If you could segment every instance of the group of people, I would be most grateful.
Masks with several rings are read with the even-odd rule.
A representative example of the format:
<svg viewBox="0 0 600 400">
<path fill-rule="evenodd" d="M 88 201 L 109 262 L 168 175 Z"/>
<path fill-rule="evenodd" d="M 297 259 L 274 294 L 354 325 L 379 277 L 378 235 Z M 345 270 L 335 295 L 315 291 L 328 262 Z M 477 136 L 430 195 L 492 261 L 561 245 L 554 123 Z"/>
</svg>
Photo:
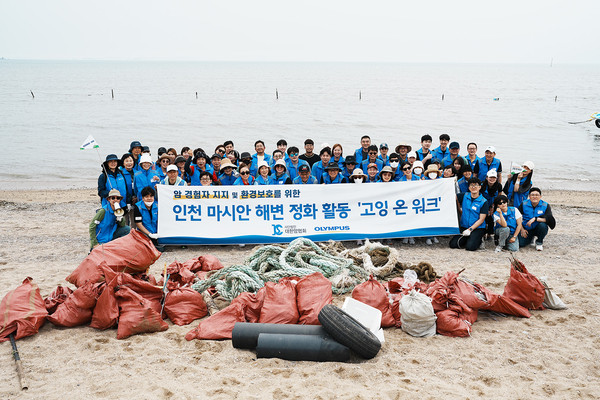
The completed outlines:
<svg viewBox="0 0 600 400">
<path fill-rule="evenodd" d="M 391 154 L 387 142 L 375 146 L 368 135 L 361 137 L 360 147 L 344 157 L 342 144 L 322 144 L 317 155 L 313 139 L 304 140 L 304 154 L 295 146 L 289 146 L 283 138 L 276 143 L 276 149 L 269 154 L 263 141 L 258 139 L 254 144 L 255 153 L 237 151 L 230 140 L 216 146 L 211 156 L 202 148 L 183 147 L 179 152 L 173 148 L 158 148 L 158 158 L 153 159 L 149 148 L 138 141 L 131 142 L 129 150 L 119 158 L 116 154 L 109 154 L 102 165 L 102 171 L 98 179 L 98 193 L 102 204 L 90 226 L 91 248 L 128 233 L 130 225 L 157 241 L 157 202 L 155 188 L 157 184 L 181 186 L 320 184 L 391 182 L 456 178 L 457 205 L 460 213 L 460 234 L 450 240 L 450 247 L 475 250 L 483 246 L 484 237 L 498 239 L 497 252 L 506 249 L 513 251 L 532 242 L 541 252 L 548 227 L 552 228 L 555 222 L 548 204 L 541 199 L 541 190 L 532 184 L 534 165 L 531 161 L 524 162 L 520 171 L 511 175 L 502 186 L 502 165 L 493 146 L 485 147 L 483 158 L 477 155 L 478 148 L 475 142 L 468 143 L 465 156 L 460 155 L 460 143 L 451 140 L 448 134 L 439 135 L 439 146 L 432 149 L 433 138 L 429 135 L 422 135 L 420 148 L 413 152 L 411 144 L 399 143 Z M 403 242 L 414 244 L 414 238 L 407 238 Z M 120 208 L 125 211 L 124 215 L 114 212 Z M 432 240 L 428 238 L 425 243 L 432 244 Z"/>
</svg>

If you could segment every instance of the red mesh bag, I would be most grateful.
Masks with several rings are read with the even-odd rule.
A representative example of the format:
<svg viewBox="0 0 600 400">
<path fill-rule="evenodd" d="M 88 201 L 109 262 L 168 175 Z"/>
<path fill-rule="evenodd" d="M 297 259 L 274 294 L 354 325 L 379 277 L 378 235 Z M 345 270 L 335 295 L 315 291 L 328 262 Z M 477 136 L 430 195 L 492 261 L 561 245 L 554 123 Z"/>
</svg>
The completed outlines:
<svg viewBox="0 0 600 400">
<path fill-rule="evenodd" d="M 265 298 L 266 288 L 262 287 L 256 294 L 247 292 L 244 292 L 234 299 L 231 304 L 235 304 L 238 303 L 242 305 L 244 312 L 246 322 L 255 323 L 259 321 L 261 311 Z"/>
<path fill-rule="evenodd" d="M 391 310 L 386 288 L 371 275 L 369 280 L 358 285 L 352 290 L 352 298 L 375 308 L 376 308 L 382 312 L 382 316 L 381 327 L 391 327 L 396 325 L 396 320 L 393 315 Z"/>
<path fill-rule="evenodd" d="M 119 319 L 117 333 L 117 339 L 123 339 L 136 334 L 164 331 L 168 329 L 168 324 L 164 322 L 158 312 L 154 310 L 150 302 L 126 286 L 121 286 L 115 293 L 119 307 Z"/>
<path fill-rule="evenodd" d="M 232 303 L 232 304 L 213 315 L 201 321 L 198 326 L 186 334 L 186 340 L 201 339 L 217 340 L 220 339 L 232 339 L 232 331 L 236 322 L 246 322 L 244 314 L 244 308 L 242 302 Z"/>
<path fill-rule="evenodd" d="M 0 303 L 0 342 L 7 341 L 10 334 L 15 334 L 15 339 L 18 339 L 36 334 L 45 321 L 47 315 L 47 311 L 39 290 L 38 286 L 32 283 L 33 278 L 27 277 L 20 286 L 7 294 Z"/>
<path fill-rule="evenodd" d="M 327 279 L 320 272 L 316 272 L 300 279 L 296 285 L 296 291 L 297 295 L 296 299 L 298 311 L 300 316 L 298 323 L 310 325 L 320 325 L 318 318 L 318 314 L 325 305 L 331 304 L 333 300 L 332 293 L 332 287 L 331 282 Z"/>
<path fill-rule="evenodd" d="M 92 309 L 95 307 L 98 294 L 98 286 L 90 282 L 77 289 L 61 304 L 57 308 L 55 312 L 47 318 L 52 324 L 65 327 L 73 327 L 86 324 L 92 320 Z"/>
<path fill-rule="evenodd" d="M 44 300 L 45 306 L 49 314 L 54 313 L 59 304 L 62 304 L 73 291 L 69 288 L 58 285 L 56 289 L 46 298 Z"/>
<path fill-rule="evenodd" d="M 202 270 L 204 271 L 208 271 L 217 270 L 224 268 L 223 264 L 222 264 L 216 256 L 209 254 L 205 254 L 207 255 L 203 255 L 198 258 L 200 261 L 202 266 Z"/>
<path fill-rule="evenodd" d="M 197 319 L 202 318 L 208 314 L 207 307 L 202 295 L 198 292 L 188 287 L 181 287 L 169 292 L 166 297 L 164 310 L 169 319 L 176 325 L 187 325 Z"/>
<path fill-rule="evenodd" d="M 296 290 L 294 282 L 289 278 L 283 278 L 278 283 L 268 282 L 265 285 L 265 298 L 260 312 L 259 323 L 298 324 L 299 316 L 296 300 Z"/>
<path fill-rule="evenodd" d="M 97 282 L 102 278 L 102 273 L 99 267 L 102 261 L 105 261 L 107 266 L 112 269 L 119 272 L 143 272 L 159 258 L 161 254 L 155 247 L 150 239 L 144 234 L 132 228 L 130 233 L 123 237 L 119 238 L 95 248 L 71 274 L 65 279 L 79 288 L 87 282 Z"/>
<path fill-rule="evenodd" d="M 453 307 L 448 309 L 437 312 L 436 331 L 442 335 L 454 337 L 466 337 L 470 336 L 472 329 L 472 324 L 477 320 L 477 310 L 462 310 Z"/>
<path fill-rule="evenodd" d="M 544 309 L 542 304 L 544 299 L 545 288 L 538 278 L 529 272 L 521 261 L 514 259 L 511 263 L 510 277 L 504 289 L 503 296 L 528 309 Z"/>
</svg>

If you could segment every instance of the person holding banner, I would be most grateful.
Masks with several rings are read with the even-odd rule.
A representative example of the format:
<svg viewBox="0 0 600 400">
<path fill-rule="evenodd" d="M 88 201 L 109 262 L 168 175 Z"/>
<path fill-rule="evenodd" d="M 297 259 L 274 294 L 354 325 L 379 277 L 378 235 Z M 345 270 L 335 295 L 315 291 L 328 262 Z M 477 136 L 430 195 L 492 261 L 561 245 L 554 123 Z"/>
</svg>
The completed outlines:
<svg viewBox="0 0 600 400">
<path fill-rule="evenodd" d="M 108 204 L 107 197 L 112 188 L 118 190 L 122 196 L 121 201 L 121 207 L 126 207 L 126 200 L 122 197 L 128 195 L 127 187 L 127 183 L 124 175 L 120 169 L 118 168 L 120 164 L 120 159 L 114 154 L 107 155 L 104 163 L 102 163 L 102 171 L 98 179 L 98 194 L 101 200 L 102 208 Z"/>
<path fill-rule="evenodd" d="M 261 161 L 258 165 L 257 169 L 258 169 L 257 173 L 258 173 L 254 182 L 254 185 L 269 185 L 274 184 L 274 183 L 269 175 L 270 169 L 267 161 Z"/>
<path fill-rule="evenodd" d="M 249 167 L 244 164 L 241 165 L 239 172 L 239 176 L 236 180 L 233 185 L 253 185 L 254 183 L 254 179 L 255 179 L 250 173 Z"/>
<path fill-rule="evenodd" d="M 152 187 L 147 187 L 142 190 L 142 200 L 136 203 L 136 206 L 134 210 L 134 216 L 136 225 L 136 229 L 140 231 L 150 238 L 158 251 L 164 251 L 164 247 L 159 245 L 157 241 L 158 237 L 157 228 L 158 230 L 158 204 L 155 199 L 155 191 Z"/>
<path fill-rule="evenodd" d="M 140 157 L 140 163 L 141 170 L 135 173 L 134 178 L 134 185 L 136 197 L 139 199 L 142 198 L 141 191 L 146 187 L 150 187 L 154 188 L 155 186 L 160 180 L 158 176 L 155 171 L 151 169 L 152 164 L 152 160 L 150 154 L 142 154 Z"/>
<path fill-rule="evenodd" d="M 114 214 L 117 206 L 123 197 L 117 189 L 111 189 L 106 198 L 107 204 L 99 209 L 89 225 L 89 231 L 91 248 L 90 251 L 101 244 L 107 243 L 113 240 L 126 235 L 130 233 L 130 227 L 126 225 L 126 221 L 122 214 L 118 216 Z"/>
<path fill-rule="evenodd" d="M 349 178 L 349 183 L 353 183 L 360 184 L 364 182 L 368 179 L 368 176 L 364 174 L 364 173 L 361 168 L 355 168 Z"/>
<path fill-rule="evenodd" d="M 301 165 L 298 169 L 299 176 L 298 176 L 293 180 L 293 184 L 318 184 L 318 183 L 317 179 L 313 176 L 311 174 L 310 167 L 307 165 Z"/>
<path fill-rule="evenodd" d="M 472 178 L 468 180 L 469 188 L 469 193 L 461 193 L 457 195 L 457 201 L 461 216 L 459 222 L 459 228 L 462 234 L 453 236 L 449 243 L 450 248 L 464 249 L 468 251 L 475 251 L 480 247 L 485 231 L 485 219 L 488 213 L 489 207 L 488 203 L 484 196 L 480 194 L 481 182 L 478 178 Z"/>
<path fill-rule="evenodd" d="M 199 174 L 199 178 L 200 186 L 212 186 L 216 184 L 213 180 L 213 176 L 210 172 L 206 171 L 204 171 Z"/>
</svg>

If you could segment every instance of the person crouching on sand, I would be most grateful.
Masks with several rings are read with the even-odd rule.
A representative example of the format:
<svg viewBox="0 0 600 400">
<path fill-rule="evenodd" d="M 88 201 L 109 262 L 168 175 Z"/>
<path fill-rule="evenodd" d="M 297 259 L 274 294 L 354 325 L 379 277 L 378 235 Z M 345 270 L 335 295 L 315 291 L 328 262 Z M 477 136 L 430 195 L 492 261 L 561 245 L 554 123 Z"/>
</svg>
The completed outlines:
<svg viewBox="0 0 600 400">
<path fill-rule="evenodd" d="M 107 243 L 113 240 L 126 235 L 130 233 L 130 227 L 126 225 L 126 221 L 123 215 L 115 215 L 115 210 L 121 207 L 119 204 L 123 197 L 117 189 L 111 189 L 107 197 L 108 204 L 99 209 L 89 225 L 89 229 L 91 250 L 102 244 Z"/>
</svg>

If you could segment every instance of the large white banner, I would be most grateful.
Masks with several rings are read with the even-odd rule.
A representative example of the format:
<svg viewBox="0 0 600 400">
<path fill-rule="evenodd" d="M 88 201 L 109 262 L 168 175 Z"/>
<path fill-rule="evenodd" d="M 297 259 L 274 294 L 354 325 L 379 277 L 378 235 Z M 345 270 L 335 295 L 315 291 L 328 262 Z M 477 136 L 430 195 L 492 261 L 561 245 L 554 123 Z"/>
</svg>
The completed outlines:
<svg viewBox="0 0 600 400">
<path fill-rule="evenodd" d="M 305 237 L 314 241 L 372 239 L 451 235 L 459 233 L 455 195 L 455 179 L 437 179 L 435 180 L 382 183 L 319 185 L 218 186 L 193 186 L 181 187 L 157 185 L 159 206 L 158 225 L 159 243 L 164 244 L 184 245 L 193 244 L 285 243 L 299 237 Z"/>
</svg>

